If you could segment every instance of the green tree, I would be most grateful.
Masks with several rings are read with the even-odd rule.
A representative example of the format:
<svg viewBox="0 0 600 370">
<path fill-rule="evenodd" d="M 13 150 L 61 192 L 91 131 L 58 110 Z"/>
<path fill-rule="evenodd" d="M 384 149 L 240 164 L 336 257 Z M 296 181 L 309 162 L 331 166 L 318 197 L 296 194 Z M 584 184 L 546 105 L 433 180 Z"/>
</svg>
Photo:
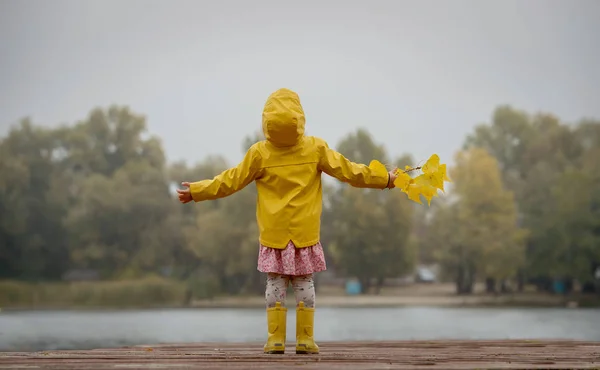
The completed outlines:
<svg viewBox="0 0 600 370">
<path fill-rule="evenodd" d="M 187 208 L 195 208 L 193 216 L 194 222 L 186 228 L 187 247 L 197 261 L 193 275 L 200 277 L 196 284 L 213 284 L 213 290 L 207 294 L 212 295 L 219 291 L 231 294 L 237 294 L 244 291 L 256 291 L 264 289 L 257 270 L 258 242 L 258 229 L 256 223 L 256 187 L 252 184 L 241 191 L 229 197 L 209 202 L 203 202 Z M 193 179 L 192 181 L 213 177 L 229 166 L 222 158 L 212 157 L 197 166 L 195 170 L 187 171 L 181 164 L 171 172 L 181 179 Z M 262 139 L 258 133 L 245 138 L 243 145 L 244 152 L 256 142 Z"/>
<path fill-rule="evenodd" d="M 155 272 L 162 266 L 173 263 L 174 248 L 181 248 L 183 237 L 177 227 L 177 215 L 173 213 L 175 202 L 170 198 L 164 165 L 165 159 L 159 140 L 153 137 L 146 137 L 145 118 L 130 112 L 126 107 L 114 107 L 93 110 L 87 119 L 74 125 L 50 129 L 37 127 L 27 120 L 11 130 L 9 134 L 0 144 L 2 176 L 0 183 L 0 254 L 1 276 L 25 279 L 59 279 L 69 268 L 95 268 L 109 276 Z"/>
<path fill-rule="evenodd" d="M 95 269 L 103 272 L 105 276 L 123 275 L 136 276 L 157 272 L 160 267 L 171 265 L 172 261 L 174 243 L 181 240 L 178 236 L 177 220 L 172 218 L 175 203 L 169 194 L 163 172 L 147 164 L 134 162 L 124 166 L 109 177 L 99 174 L 88 177 L 81 184 L 79 200 L 69 211 L 65 224 L 69 231 L 72 263 L 74 267 Z"/>
<path fill-rule="evenodd" d="M 546 251 L 547 257 L 543 260 L 549 274 L 554 277 L 573 278 L 585 284 L 593 281 L 591 264 L 597 264 L 600 260 L 600 166 L 598 160 L 600 153 L 600 124 L 588 121 L 579 125 L 573 132 L 581 144 L 582 152 L 578 159 L 561 174 L 558 180 L 550 186 L 551 192 L 551 198 L 548 205 L 549 211 L 543 219 L 546 232 Z"/>
<path fill-rule="evenodd" d="M 52 130 L 36 127 L 28 120 L 23 120 L 18 127 L 12 128 L 7 136 L 0 143 L 0 224 L 0 277 L 8 277 L 32 280 L 38 280 L 43 278 L 58 279 L 68 266 L 68 250 L 65 245 L 65 234 L 61 221 L 67 211 L 63 196 L 59 196 L 64 177 L 56 167 L 57 158 L 55 154 L 59 148 L 56 133 Z"/>
<path fill-rule="evenodd" d="M 352 188 L 338 183 L 337 191 L 330 196 L 325 218 L 332 230 L 328 232 L 331 242 L 331 251 L 336 267 L 341 272 L 359 279 L 363 287 L 363 292 L 367 292 L 374 278 L 376 282 L 376 293 L 381 287 L 385 278 L 401 276 L 411 271 L 415 260 L 415 252 L 409 238 L 411 229 L 413 205 L 398 191 L 387 191 Z M 387 163 L 387 157 L 383 146 L 375 144 L 370 135 L 364 130 L 348 135 L 339 145 L 338 150 L 348 158 L 359 163 L 369 163 L 373 158 Z M 408 161 L 409 159 L 405 157 L 398 161 Z"/>
<path fill-rule="evenodd" d="M 527 239 L 526 258 L 527 262 L 522 273 L 541 282 L 553 278 L 560 278 L 568 280 L 581 275 L 579 271 L 586 271 L 587 279 L 591 278 L 591 270 L 581 258 L 579 263 L 566 261 L 573 261 L 575 248 L 566 236 L 569 230 L 585 228 L 592 235 L 594 212 L 586 212 L 587 208 L 593 207 L 593 197 L 587 195 L 589 191 L 582 189 L 573 195 L 582 199 L 571 201 L 582 206 L 580 214 L 588 218 L 584 223 L 579 216 L 575 218 L 568 216 L 568 182 L 577 179 L 583 184 L 573 184 L 572 189 L 579 187 L 595 188 L 589 174 L 590 169 L 584 169 L 583 164 L 584 158 L 595 157 L 598 146 L 598 122 L 591 120 L 584 120 L 578 125 L 569 125 L 561 123 L 555 116 L 543 113 L 531 116 L 508 107 L 500 107 L 495 111 L 491 125 L 480 125 L 466 141 L 466 147 L 484 147 L 500 162 L 504 182 L 515 195 L 517 201 L 520 223 L 531 232 Z M 579 227 L 569 224 L 576 219 L 579 220 Z M 581 202 L 587 199 L 591 202 L 586 208 Z"/>
<path fill-rule="evenodd" d="M 517 226 L 517 213 L 512 193 L 504 188 L 496 160 L 483 149 L 473 149 L 457 153 L 455 168 L 450 172 L 454 185 L 452 202 L 437 208 L 431 230 L 437 234 L 432 240 L 439 244 L 439 258 L 443 268 L 454 277 L 458 294 L 471 293 L 478 275 L 494 282 L 506 280 L 515 277 L 524 260 L 523 244 L 525 232 Z"/>
<path fill-rule="evenodd" d="M 93 110 L 88 119 L 77 124 L 71 129 L 64 128 L 59 131 L 62 147 L 61 162 L 57 165 L 68 173 L 71 181 L 70 193 L 72 198 L 64 224 L 69 236 L 69 247 L 72 267 L 97 269 L 108 277 L 140 276 L 152 273 L 158 273 L 161 268 L 175 264 L 176 250 L 183 248 L 183 236 L 177 226 L 179 219 L 175 212 L 176 203 L 169 193 L 167 172 L 165 168 L 165 159 L 159 140 L 153 137 L 146 137 L 146 125 L 144 117 L 131 113 L 126 107 L 114 107 Z"/>
</svg>

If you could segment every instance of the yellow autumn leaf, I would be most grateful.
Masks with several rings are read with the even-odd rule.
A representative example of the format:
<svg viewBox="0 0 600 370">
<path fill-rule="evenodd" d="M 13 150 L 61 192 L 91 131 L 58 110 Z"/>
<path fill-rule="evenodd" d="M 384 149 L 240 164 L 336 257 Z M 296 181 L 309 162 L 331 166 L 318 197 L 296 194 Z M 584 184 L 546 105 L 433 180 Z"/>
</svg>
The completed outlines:
<svg viewBox="0 0 600 370">
<path fill-rule="evenodd" d="M 405 192 L 406 192 L 410 183 L 412 179 L 407 173 L 400 171 L 397 172 L 397 177 L 394 182 L 394 185 L 398 188 Z"/>
<path fill-rule="evenodd" d="M 437 173 L 439 169 L 440 164 L 440 160 L 438 155 L 437 154 L 433 154 L 427 161 L 423 166 L 422 169 L 423 173 L 430 174 Z"/>
<path fill-rule="evenodd" d="M 440 167 L 440 172 L 442 172 L 443 176 L 443 180 L 449 182 L 451 182 L 451 180 L 448 176 L 446 168 L 446 164 L 441 164 Z"/>
<path fill-rule="evenodd" d="M 432 176 L 423 174 L 415 178 L 415 184 L 419 186 L 420 194 L 424 196 L 427 200 L 429 206 L 432 198 L 438 196 L 437 189 L 435 185 L 430 182 Z"/>
<path fill-rule="evenodd" d="M 420 191 L 421 186 L 414 183 L 409 186 L 407 193 L 409 199 L 420 204 L 422 204 L 422 203 L 420 199 L 421 192 Z"/>
<path fill-rule="evenodd" d="M 420 198 L 421 194 L 425 198 L 430 206 L 432 198 L 439 196 L 438 189 L 444 192 L 444 181 L 450 181 L 447 174 L 446 168 L 446 164 L 440 164 L 440 159 L 437 154 L 433 154 L 421 168 L 422 174 L 412 179 L 408 172 L 419 169 L 419 167 L 414 168 L 407 165 L 404 171 L 396 171 L 397 177 L 393 184 L 407 195 L 409 199 L 420 204 L 423 204 Z"/>
<path fill-rule="evenodd" d="M 440 160 L 438 154 L 433 154 L 428 160 L 422 169 L 423 173 L 428 179 L 431 185 L 432 186 L 443 191 L 444 191 L 444 181 L 446 177 L 446 164 L 440 164 Z"/>
<path fill-rule="evenodd" d="M 443 176 L 441 173 L 437 172 L 436 173 L 428 174 L 423 174 L 418 177 L 422 179 L 422 181 L 427 180 L 427 184 L 437 189 L 444 191 L 444 185 Z"/>
</svg>

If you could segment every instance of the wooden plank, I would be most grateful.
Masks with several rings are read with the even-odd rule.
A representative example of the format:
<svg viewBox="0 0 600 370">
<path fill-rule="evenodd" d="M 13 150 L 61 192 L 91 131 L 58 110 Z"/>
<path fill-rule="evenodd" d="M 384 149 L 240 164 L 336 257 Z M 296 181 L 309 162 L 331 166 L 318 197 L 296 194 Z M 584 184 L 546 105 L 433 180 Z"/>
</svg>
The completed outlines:
<svg viewBox="0 0 600 370">
<path fill-rule="evenodd" d="M 262 355 L 262 343 L 206 343 L 168 344 L 92 350 L 32 352 L 0 352 L 0 369 L 215 369 L 358 369 L 362 370 L 383 369 L 600 369 L 600 342 L 553 340 L 497 340 L 485 341 L 442 340 L 436 341 L 334 342 L 320 343 L 321 355 L 295 355 L 292 341 L 284 355 Z"/>
</svg>

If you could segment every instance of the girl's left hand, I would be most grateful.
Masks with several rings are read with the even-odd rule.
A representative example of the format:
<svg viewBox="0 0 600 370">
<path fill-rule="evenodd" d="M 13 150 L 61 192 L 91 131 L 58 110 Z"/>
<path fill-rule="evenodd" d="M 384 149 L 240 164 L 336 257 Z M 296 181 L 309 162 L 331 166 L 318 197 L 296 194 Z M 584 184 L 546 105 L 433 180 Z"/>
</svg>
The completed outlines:
<svg viewBox="0 0 600 370">
<path fill-rule="evenodd" d="M 396 173 L 397 169 L 393 169 L 395 170 L 389 171 L 389 183 L 388 188 L 391 189 L 395 187 L 394 181 L 395 181 L 397 177 Z"/>
<path fill-rule="evenodd" d="M 178 196 L 181 203 L 185 204 L 193 200 L 190 189 L 190 183 L 188 182 L 182 182 L 182 186 L 186 187 L 186 189 L 177 189 Z"/>
</svg>

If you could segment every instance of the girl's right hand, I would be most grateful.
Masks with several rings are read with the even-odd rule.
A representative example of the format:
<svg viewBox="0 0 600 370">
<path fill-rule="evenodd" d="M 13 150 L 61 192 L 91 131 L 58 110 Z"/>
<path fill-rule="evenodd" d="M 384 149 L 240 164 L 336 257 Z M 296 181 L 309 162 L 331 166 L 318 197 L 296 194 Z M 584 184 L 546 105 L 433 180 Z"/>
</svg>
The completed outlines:
<svg viewBox="0 0 600 370">
<path fill-rule="evenodd" d="M 182 186 L 186 187 L 188 189 L 177 189 L 178 196 L 181 203 L 185 204 L 193 200 L 190 189 L 190 183 L 188 182 L 182 182 Z"/>
</svg>

